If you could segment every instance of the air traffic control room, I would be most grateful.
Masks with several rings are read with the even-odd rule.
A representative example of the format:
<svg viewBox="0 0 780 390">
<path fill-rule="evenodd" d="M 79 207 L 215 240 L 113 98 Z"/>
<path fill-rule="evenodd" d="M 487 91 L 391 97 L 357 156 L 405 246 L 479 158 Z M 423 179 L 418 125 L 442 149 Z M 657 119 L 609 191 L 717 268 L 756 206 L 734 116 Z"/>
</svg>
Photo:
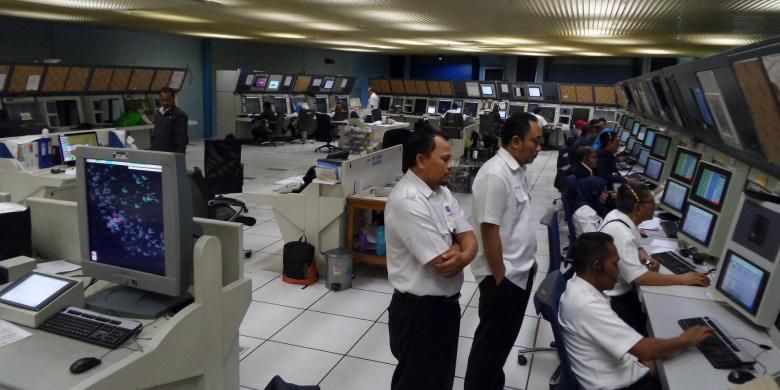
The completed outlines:
<svg viewBox="0 0 780 390">
<path fill-rule="evenodd" d="M 519 0 L 447 1 L 375 0 L 8 0 L 0 3 L 0 389 L 408 390 L 579 389 L 780 389 L 780 5 L 774 0 Z"/>
</svg>

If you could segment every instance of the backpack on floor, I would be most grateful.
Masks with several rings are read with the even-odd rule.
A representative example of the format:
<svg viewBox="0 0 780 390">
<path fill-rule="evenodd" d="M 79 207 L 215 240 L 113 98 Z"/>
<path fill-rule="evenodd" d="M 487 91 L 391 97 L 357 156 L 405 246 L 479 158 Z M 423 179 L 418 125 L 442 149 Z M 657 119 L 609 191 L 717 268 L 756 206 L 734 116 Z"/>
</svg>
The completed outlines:
<svg viewBox="0 0 780 390">
<path fill-rule="evenodd" d="M 318 280 L 318 276 L 314 258 L 315 250 L 314 246 L 307 242 L 305 236 L 301 236 L 298 241 L 294 241 L 286 243 L 283 248 L 283 281 L 289 283 L 295 284 L 310 285 L 314 284 Z"/>
</svg>

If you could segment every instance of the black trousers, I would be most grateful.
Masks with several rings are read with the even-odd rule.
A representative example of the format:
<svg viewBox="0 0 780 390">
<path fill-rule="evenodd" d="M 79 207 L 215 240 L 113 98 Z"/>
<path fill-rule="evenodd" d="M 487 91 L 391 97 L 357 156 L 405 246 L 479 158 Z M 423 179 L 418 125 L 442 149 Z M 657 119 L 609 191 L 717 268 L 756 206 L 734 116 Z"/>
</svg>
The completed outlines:
<svg viewBox="0 0 780 390">
<path fill-rule="evenodd" d="M 451 390 L 454 381 L 460 322 L 460 307 L 458 301 L 459 294 L 452 297 L 419 296 L 395 291 L 389 307 L 389 326 L 390 350 L 398 362 L 392 378 L 391 390 Z"/>
<path fill-rule="evenodd" d="M 647 316 L 642 310 L 641 303 L 636 292 L 636 289 L 632 289 L 630 292 L 620 296 L 615 296 L 610 298 L 611 307 L 622 320 L 643 336 L 647 337 Z"/>
<path fill-rule="evenodd" d="M 505 381 L 503 367 L 521 328 L 530 296 L 536 269 L 535 265 L 529 276 L 526 285 L 523 289 L 504 278 L 498 286 L 493 276 L 486 277 L 479 285 L 480 295 L 478 312 L 480 321 L 475 333 L 473 342 L 469 356 L 465 380 L 464 390 L 484 390 L 503 389 Z"/>
<path fill-rule="evenodd" d="M 659 382 L 655 377 L 648 373 L 633 384 L 629 386 L 618 390 L 660 390 L 661 386 Z"/>
</svg>

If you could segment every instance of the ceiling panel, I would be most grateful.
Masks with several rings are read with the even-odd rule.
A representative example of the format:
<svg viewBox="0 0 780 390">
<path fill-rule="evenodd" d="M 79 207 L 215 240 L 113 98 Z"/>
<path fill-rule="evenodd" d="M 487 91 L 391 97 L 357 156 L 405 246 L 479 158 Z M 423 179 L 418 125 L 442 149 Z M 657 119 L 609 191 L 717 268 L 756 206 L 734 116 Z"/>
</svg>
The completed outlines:
<svg viewBox="0 0 780 390">
<path fill-rule="evenodd" d="M 15 17 L 79 23 L 225 39 L 242 39 L 296 46 L 305 46 L 365 52 L 439 54 L 480 53 L 567 56 L 704 56 L 780 34 L 780 0 L 449 0 L 429 1 L 407 0 L 183 0 L 152 1 L 148 0 L 5 0 L 0 3 L 0 15 Z"/>
</svg>

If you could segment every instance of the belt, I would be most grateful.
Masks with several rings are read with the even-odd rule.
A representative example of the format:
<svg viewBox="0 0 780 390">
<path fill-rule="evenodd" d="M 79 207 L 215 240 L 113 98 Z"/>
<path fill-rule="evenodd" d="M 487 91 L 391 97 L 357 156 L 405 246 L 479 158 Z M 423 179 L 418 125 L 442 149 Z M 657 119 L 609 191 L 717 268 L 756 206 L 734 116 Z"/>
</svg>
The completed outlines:
<svg viewBox="0 0 780 390">
<path fill-rule="evenodd" d="M 457 303 L 460 297 L 460 292 L 450 296 L 438 296 L 428 295 L 420 296 L 416 295 L 406 292 L 406 293 L 394 290 L 393 296 L 403 300 L 412 302 L 433 303 L 448 303 L 450 302 Z"/>
</svg>

